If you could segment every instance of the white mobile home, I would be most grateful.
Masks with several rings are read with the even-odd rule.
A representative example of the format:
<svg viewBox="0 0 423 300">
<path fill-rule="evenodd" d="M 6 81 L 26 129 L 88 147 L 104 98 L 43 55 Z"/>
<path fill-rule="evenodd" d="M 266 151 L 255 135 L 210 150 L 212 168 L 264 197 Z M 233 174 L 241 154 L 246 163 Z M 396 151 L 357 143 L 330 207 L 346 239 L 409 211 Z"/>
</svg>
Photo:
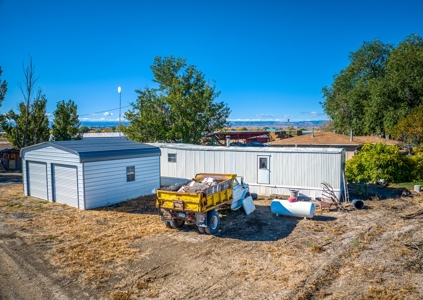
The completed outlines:
<svg viewBox="0 0 423 300">
<path fill-rule="evenodd" d="M 229 147 L 180 144 L 154 143 L 153 145 L 161 148 L 161 184 L 165 185 L 192 178 L 196 173 L 235 173 L 243 177 L 250 186 L 250 191 L 262 195 L 280 194 L 289 195 L 291 189 L 299 190 L 301 194 L 310 197 L 321 197 L 323 188 L 321 182 L 328 182 L 333 188 L 339 198 L 343 190 L 343 175 L 345 163 L 345 150 L 341 148 L 298 148 L 252 147 Z"/>
<path fill-rule="evenodd" d="M 84 209 L 88 209 L 113 204 L 144 195 L 151 194 L 152 189 L 160 186 L 160 148 L 123 139 L 108 140 L 100 139 L 89 139 L 85 140 L 46 142 L 21 149 L 24 194 Z"/>
</svg>

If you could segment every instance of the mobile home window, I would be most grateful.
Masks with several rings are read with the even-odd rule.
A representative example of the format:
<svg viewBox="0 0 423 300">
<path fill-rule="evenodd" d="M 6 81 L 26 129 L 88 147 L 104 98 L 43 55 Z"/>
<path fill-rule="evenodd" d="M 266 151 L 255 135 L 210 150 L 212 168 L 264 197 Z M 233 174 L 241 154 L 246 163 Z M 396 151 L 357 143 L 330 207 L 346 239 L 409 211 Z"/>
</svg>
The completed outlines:
<svg viewBox="0 0 423 300">
<path fill-rule="evenodd" d="M 135 181 L 135 166 L 128 166 L 130 167 L 126 167 L 127 182 L 131 181 Z"/>
<path fill-rule="evenodd" d="M 268 169 L 267 162 L 267 158 L 259 158 L 259 168 L 262 169 Z"/>
<path fill-rule="evenodd" d="M 172 162 L 176 163 L 177 161 L 176 157 L 176 153 L 168 153 L 168 162 Z"/>
</svg>

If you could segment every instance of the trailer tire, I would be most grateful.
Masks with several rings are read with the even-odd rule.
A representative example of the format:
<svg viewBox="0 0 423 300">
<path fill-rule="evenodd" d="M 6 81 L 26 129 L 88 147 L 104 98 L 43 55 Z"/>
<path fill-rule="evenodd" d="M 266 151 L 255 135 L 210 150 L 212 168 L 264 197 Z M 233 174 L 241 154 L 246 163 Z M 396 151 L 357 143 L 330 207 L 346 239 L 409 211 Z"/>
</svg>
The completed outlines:
<svg viewBox="0 0 423 300">
<path fill-rule="evenodd" d="M 163 221 L 163 223 L 164 223 L 166 227 L 171 228 L 172 228 L 170 224 L 170 221 Z"/>
<path fill-rule="evenodd" d="M 177 219 L 173 219 L 169 221 L 171 228 L 178 229 L 182 228 L 184 226 L 185 220 Z"/>
<path fill-rule="evenodd" d="M 214 234 L 218 232 L 220 225 L 220 217 L 218 212 L 214 210 L 210 211 L 209 211 L 207 215 L 207 224 L 208 224 L 205 230 L 207 234 Z"/>
<path fill-rule="evenodd" d="M 250 194 L 253 200 L 257 200 L 258 196 L 258 194 L 256 193 L 252 193 Z"/>
<path fill-rule="evenodd" d="M 198 231 L 200 234 L 204 234 L 205 232 L 205 227 L 199 226 L 197 226 Z"/>
</svg>

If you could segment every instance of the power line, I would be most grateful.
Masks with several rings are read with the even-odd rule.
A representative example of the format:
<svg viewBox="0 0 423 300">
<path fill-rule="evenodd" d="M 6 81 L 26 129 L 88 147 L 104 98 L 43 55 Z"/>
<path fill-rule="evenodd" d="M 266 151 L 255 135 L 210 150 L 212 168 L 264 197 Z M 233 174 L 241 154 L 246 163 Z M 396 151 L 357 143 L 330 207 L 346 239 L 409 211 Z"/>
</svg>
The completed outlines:
<svg viewBox="0 0 423 300">
<path fill-rule="evenodd" d="M 94 112 L 86 114 L 78 115 L 81 116 L 86 116 L 95 114 L 102 113 L 110 111 L 119 110 L 119 106 L 118 108 L 110 109 L 102 111 Z M 126 108 L 131 106 L 129 105 L 127 106 L 122 107 L 122 108 Z"/>
</svg>

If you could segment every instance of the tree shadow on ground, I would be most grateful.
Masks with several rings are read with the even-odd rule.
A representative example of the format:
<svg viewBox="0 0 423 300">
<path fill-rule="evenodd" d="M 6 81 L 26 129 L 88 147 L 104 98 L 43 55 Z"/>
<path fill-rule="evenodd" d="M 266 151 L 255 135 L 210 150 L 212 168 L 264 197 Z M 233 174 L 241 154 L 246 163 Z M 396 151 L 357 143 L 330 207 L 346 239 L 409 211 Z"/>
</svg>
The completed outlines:
<svg viewBox="0 0 423 300">
<path fill-rule="evenodd" d="M 255 202 L 256 209 L 250 215 L 246 215 L 243 209 L 233 211 L 229 208 L 219 210 L 221 221 L 219 232 L 215 236 L 221 238 L 226 238 L 247 241 L 276 241 L 285 238 L 290 235 L 297 225 L 304 218 L 300 217 L 277 216 L 271 212 L 269 205 Z M 112 211 L 139 214 L 146 214 L 155 215 L 159 218 L 157 209 L 155 206 L 155 195 L 142 197 L 108 206 L 94 209 L 100 211 Z M 327 216 L 314 216 L 313 220 L 321 222 L 328 222 L 336 220 L 336 218 Z M 196 226 L 185 225 L 179 230 L 182 232 L 190 232 L 197 231 Z"/>
<path fill-rule="evenodd" d="M 350 200 L 355 199 L 367 200 L 372 199 L 376 197 L 380 200 L 385 200 L 391 198 L 397 198 L 403 196 L 408 196 L 409 191 L 404 188 L 398 188 L 380 185 L 374 184 L 349 184 L 348 186 L 349 196 Z"/>
<path fill-rule="evenodd" d="M 297 225 L 303 218 L 290 217 L 284 216 L 277 216 L 271 212 L 269 206 L 256 204 L 256 210 L 249 215 L 245 215 L 244 211 L 233 211 L 229 210 L 225 211 L 220 211 L 221 217 L 221 229 L 215 236 L 215 237 L 236 239 L 246 241 L 276 241 L 285 238 L 291 234 Z M 322 216 L 312 218 L 315 220 L 325 222 L 334 220 L 337 218 Z"/>
<path fill-rule="evenodd" d="M 154 193 L 153 195 L 141 196 L 137 198 L 114 204 L 106 206 L 95 208 L 92 210 L 103 211 L 112 211 L 129 213 L 138 214 L 143 214 L 158 215 L 158 211 L 155 205 L 156 201 L 156 196 Z"/>
</svg>

